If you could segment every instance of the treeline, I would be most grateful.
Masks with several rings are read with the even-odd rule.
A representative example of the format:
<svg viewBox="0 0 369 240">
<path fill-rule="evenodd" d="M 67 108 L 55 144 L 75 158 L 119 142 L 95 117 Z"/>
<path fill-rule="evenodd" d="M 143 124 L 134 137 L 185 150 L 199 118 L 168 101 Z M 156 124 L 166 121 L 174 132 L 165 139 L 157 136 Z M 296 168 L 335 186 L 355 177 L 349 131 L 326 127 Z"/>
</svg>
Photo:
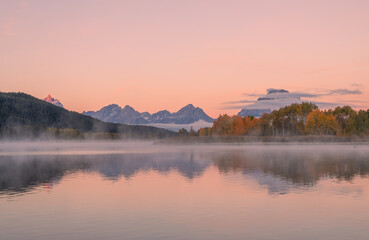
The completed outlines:
<svg viewBox="0 0 369 240">
<path fill-rule="evenodd" d="M 99 132 L 82 132 L 77 129 L 65 128 L 44 128 L 39 126 L 31 125 L 23 125 L 25 126 L 11 127 L 6 128 L 0 130 L 0 139 L 14 139 L 12 140 L 21 139 L 29 139 L 52 140 L 69 140 L 73 139 L 76 140 L 81 139 L 79 140 L 88 139 L 122 139 L 128 137 L 124 134 L 119 133 Z M 133 138 L 135 136 L 129 136 Z"/>
<path fill-rule="evenodd" d="M 212 127 L 206 128 L 202 128 L 195 134 L 199 136 L 291 136 L 314 135 L 356 136 L 369 136 L 369 109 L 356 111 L 349 106 L 339 107 L 328 110 L 320 110 L 315 104 L 305 102 L 301 104 L 293 104 L 272 112 L 263 114 L 259 119 L 252 116 L 242 117 L 238 116 L 220 115 L 214 122 Z M 190 135 L 195 135 L 193 130 Z M 182 136 L 184 134 L 182 129 Z"/>
</svg>

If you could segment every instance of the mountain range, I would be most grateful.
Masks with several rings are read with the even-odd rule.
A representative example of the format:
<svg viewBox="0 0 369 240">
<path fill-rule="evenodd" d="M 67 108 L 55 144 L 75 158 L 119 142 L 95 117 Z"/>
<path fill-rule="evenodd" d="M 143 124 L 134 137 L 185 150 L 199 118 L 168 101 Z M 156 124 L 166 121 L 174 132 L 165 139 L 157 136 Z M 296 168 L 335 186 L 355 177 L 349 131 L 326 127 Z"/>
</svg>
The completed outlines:
<svg viewBox="0 0 369 240">
<path fill-rule="evenodd" d="M 129 124 L 139 125 L 162 124 L 191 124 L 199 121 L 203 121 L 207 123 L 212 123 L 214 119 L 210 118 L 200 107 L 195 107 L 191 104 L 189 104 L 178 111 L 173 113 L 166 110 L 164 110 L 151 114 L 147 112 L 139 112 L 130 106 L 127 105 L 123 108 L 116 104 L 112 104 L 107 106 L 106 106 L 97 111 L 93 111 L 83 112 L 82 114 L 96 118 L 106 122 Z"/>
<path fill-rule="evenodd" d="M 82 134 L 95 133 L 101 133 L 116 134 L 123 138 L 159 138 L 171 136 L 175 136 L 177 134 L 167 130 L 149 126 L 133 126 L 124 124 L 110 123 L 104 122 L 94 118 L 75 112 L 69 111 L 65 109 L 46 102 L 24 93 L 4 93 L 0 92 L 0 138 L 11 137 L 37 137 L 50 131 L 58 130 L 70 129 Z"/>
<path fill-rule="evenodd" d="M 202 127 L 211 127 L 214 119 L 210 117 L 200 108 L 189 104 L 181 109 L 177 112 L 172 113 L 166 110 L 164 110 L 151 114 L 148 112 L 139 112 L 130 106 L 127 105 L 123 108 L 116 104 L 113 104 L 106 106 L 97 111 L 85 111 L 81 114 L 101 120 L 105 122 L 135 125 L 148 125 L 168 129 L 173 131 L 177 131 L 181 128 L 185 128 L 188 130 L 192 127 L 196 130 Z M 303 102 L 299 96 L 284 89 L 277 89 L 271 88 L 267 90 L 267 94 L 258 98 L 255 102 L 244 107 L 237 115 L 242 117 L 247 116 L 261 117 L 264 113 L 268 113 L 297 102 L 299 104 Z M 48 95 L 44 100 L 57 106 L 63 107 L 60 101 Z"/>
</svg>

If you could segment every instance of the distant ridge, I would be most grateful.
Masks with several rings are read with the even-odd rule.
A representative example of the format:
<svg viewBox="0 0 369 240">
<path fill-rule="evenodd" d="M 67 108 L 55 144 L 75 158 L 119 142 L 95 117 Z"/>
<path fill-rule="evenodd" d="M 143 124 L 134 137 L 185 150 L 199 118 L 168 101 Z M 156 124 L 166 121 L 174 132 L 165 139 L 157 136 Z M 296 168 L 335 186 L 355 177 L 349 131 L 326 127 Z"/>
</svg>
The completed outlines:
<svg viewBox="0 0 369 240">
<path fill-rule="evenodd" d="M 123 108 L 116 104 L 112 104 L 107 106 L 106 106 L 97 111 L 93 111 L 83 112 L 82 114 L 96 118 L 106 122 L 129 124 L 145 125 L 150 124 L 189 124 L 197 122 L 201 120 L 211 124 L 215 120 L 210 117 L 199 107 L 194 107 L 191 103 L 182 108 L 177 112 L 172 113 L 166 110 L 163 110 L 152 114 L 145 112 L 140 113 L 133 108 L 131 106 L 127 105 Z"/>
</svg>

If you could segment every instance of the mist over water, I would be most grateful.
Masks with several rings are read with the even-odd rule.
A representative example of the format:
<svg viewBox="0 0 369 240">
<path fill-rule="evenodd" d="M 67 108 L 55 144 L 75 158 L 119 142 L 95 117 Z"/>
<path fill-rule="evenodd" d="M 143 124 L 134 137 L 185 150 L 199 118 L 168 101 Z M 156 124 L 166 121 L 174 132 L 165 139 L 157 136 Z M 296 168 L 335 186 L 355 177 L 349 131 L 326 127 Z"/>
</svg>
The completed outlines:
<svg viewBox="0 0 369 240">
<path fill-rule="evenodd" d="M 359 239 L 369 235 L 366 224 L 369 220 L 369 145 L 365 143 L 345 144 L 298 144 L 294 143 L 278 144 L 233 144 L 167 145 L 144 142 L 95 141 L 91 142 L 78 141 L 62 142 L 0 142 L 0 239 L 213 239 Z"/>
</svg>

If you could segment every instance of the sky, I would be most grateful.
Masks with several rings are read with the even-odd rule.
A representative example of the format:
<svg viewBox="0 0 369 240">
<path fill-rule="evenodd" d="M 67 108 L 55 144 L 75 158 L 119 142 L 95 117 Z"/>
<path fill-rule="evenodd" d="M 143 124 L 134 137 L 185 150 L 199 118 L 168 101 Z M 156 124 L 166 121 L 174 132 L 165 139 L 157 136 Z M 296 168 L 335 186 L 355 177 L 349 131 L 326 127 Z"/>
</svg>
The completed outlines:
<svg viewBox="0 0 369 240">
<path fill-rule="evenodd" d="M 256 100 L 258 96 L 263 96 L 268 88 L 281 88 L 307 96 L 314 96 L 315 101 L 339 105 L 348 104 L 357 108 L 369 108 L 369 0 L 342 1 L 338 0 L 283 1 L 263 0 L 256 1 L 238 0 L 217 1 L 197 0 L 134 0 L 130 1 L 72 0 L 55 1 L 45 0 L 0 0 L 0 92 L 25 92 L 41 99 L 50 94 L 61 101 L 66 108 L 73 111 L 96 110 L 113 103 L 123 106 L 130 105 L 140 112 L 147 111 L 151 113 L 165 109 L 173 112 L 190 103 L 202 108 L 213 118 L 222 113 L 235 114 L 248 102 Z M 237 101 L 238 105 L 228 104 Z"/>
</svg>

